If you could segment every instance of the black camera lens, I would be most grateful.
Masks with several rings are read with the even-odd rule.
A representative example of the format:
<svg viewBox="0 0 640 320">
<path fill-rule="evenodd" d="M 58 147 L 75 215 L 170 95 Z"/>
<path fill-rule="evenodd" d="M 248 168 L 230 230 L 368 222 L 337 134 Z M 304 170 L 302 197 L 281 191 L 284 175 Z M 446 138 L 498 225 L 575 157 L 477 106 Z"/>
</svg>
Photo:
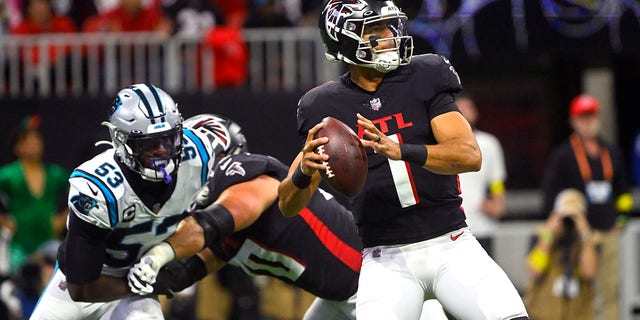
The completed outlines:
<svg viewBox="0 0 640 320">
<path fill-rule="evenodd" d="M 565 229 L 566 230 L 572 229 L 575 227 L 575 223 L 573 219 L 570 217 L 564 217 L 562 220 L 563 226 Z"/>
</svg>

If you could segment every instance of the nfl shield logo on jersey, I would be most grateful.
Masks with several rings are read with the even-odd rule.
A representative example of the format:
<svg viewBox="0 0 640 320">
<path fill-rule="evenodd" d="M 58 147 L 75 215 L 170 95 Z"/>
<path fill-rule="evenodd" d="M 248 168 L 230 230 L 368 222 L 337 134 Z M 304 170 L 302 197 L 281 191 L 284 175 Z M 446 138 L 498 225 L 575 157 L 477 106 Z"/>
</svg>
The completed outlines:
<svg viewBox="0 0 640 320">
<path fill-rule="evenodd" d="M 382 107 L 382 103 L 380 99 L 378 98 L 373 98 L 370 102 L 370 106 L 372 110 L 377 111 Z"/>
</svg>

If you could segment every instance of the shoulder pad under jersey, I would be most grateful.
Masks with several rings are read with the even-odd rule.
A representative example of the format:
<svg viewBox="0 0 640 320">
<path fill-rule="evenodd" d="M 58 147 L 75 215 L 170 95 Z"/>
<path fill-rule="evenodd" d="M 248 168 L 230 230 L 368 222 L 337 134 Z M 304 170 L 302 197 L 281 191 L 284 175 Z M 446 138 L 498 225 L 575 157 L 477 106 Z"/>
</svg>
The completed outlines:
<svg viewBox="0 0 640 320">
<path fill-rule="evenodd" d="M 102 228 L 112 228 L 120 219 L 117 199 L 123 196 L 127 188 L 125 186 L 126 182 L 123 174 L 114 159 L 114 149 L 111 149 L 98 155 L 92 159 L 82 164 L 73 171 L 70 176 L 69 181 L 70 186 L 68 200 L 68 205 L 72 212 L 84 221 Z"/>
</svg>

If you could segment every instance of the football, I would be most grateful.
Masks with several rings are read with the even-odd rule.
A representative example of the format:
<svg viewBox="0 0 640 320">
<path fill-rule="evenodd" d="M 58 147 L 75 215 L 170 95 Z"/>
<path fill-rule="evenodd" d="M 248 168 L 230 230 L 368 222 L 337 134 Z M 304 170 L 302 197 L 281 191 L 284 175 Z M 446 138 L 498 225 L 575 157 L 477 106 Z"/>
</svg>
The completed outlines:
<svg viewBox="0 0 640 320">
<path fill-rule="evenodd" d="M 362 143 L 354 131 L 349 127 L 339 120 L 332 117 L 327 117 L 322 120 L 324 126 L 316 133 L 315 138 L 328 137 L 329 142 L 316 148 L 315 152 L 319 154 L 329 154 L 329 160 L 325 163 L 327 170 L 320 170 L 321 176 L 326 183 L 337 192 L 342 195 L 349 198 L 356 196 L 360 193 L 365 183 L 367 171 L 367 157 Z"/>
</svg>

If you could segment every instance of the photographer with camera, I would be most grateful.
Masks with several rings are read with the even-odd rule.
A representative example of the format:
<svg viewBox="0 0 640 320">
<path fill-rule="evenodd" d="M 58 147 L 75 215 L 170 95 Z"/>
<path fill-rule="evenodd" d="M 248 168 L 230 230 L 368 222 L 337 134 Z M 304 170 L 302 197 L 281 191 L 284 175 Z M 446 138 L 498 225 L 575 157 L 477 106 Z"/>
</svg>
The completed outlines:
<svg viewBox="0 0 640 320">
<path fill-rule="evenodd" d="M 576 189 L 565 189 L 556 197 L 553 209 L 545 224 L 539 228 L 534 239 L 532 248 L 527 256 L 527 264 L 531 278 L 525 294 L 525 300 L 531 319 L 541 320 L 548 319 L 580 319 L 585 320 L 594 319 L 595 311 L 593 306 L 594 294 L 594 280 L 598 266 L 597 247 L 597 233 L 592 231 L 586 218 L 586 201 L 584 195 Z"/>
</svg>

